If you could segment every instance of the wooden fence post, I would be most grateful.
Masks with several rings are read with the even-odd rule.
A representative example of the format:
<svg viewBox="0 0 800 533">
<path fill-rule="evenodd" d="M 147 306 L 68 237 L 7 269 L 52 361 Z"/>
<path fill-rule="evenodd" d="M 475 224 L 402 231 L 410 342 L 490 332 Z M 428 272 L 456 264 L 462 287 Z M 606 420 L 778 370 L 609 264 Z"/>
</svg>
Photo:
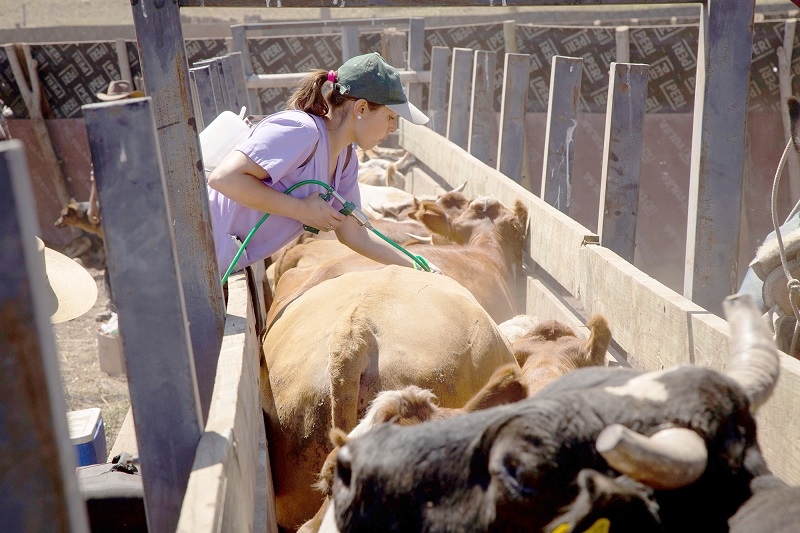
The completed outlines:
<svg viewBox="0 0 800 533">
<path fill-rule="evenodd" d="M 497 170 L 519 183 L 522 178 L 523 153 L 525 149 L 524 135 L 528 85 L 531 67 L 529 54 L 505 54 L 504 79 L 501 106 L 497 161 Z"/>
<path fill-rule="evenodd" d="M 341 30 L 342 56 L 342 64 L 353 57 L 360 55 L 360 49 L 359 38 L 360 32 L 358 26 L 342 25 Z"/>
<path fill-rule="evenodd" d="M 615 28 L 616 52 L 616 63 L 630 63 L 630 51 L 629 28 L 628 26 L 620 26 Z"/>
<path fill-rule="evenodd" d="M 18 140 L 0 142 L 0 240 L 0 372 L 0 508 L 0 531 L 66 531 L 80 533 L 88 531 L 85 506 L 80 494 L 75 474 L 76 454 L 69 437 L 62 383 L 47 301 L 47 283 L 35 237 L 39 232 L 35 204 L 22 143 Z"/>
<path fill-rule="evenodd" d="M 254 71 L 250 54 L 249 45 L 247 41 L 247 26 L 244 24 L 231 25 L 232 42 L 234 51 L 240 52 L 243 66 L 245 79 L 254 74 Z M 247 89 L 248 114 L 262 114 L 258 89 L 252 89 Z"/>
<path fill-rule="evenodd" d="M 218 58 L 218 59 L 225 83 L 228 98 L 226 110 L 227 109 L 238 115 L 244 102 L 240 103 L 238 97 L 238 89 L 234 75 L 232 60 L 231 56 L 227 55 Z"/>
<path fill-rule="evenodd" d="M 449 71 L 448 66 L 450 55 L 450 50 L 448 47 L 434 46 L 431 51 L 431 62 L 430 66 L 431 80 L 429 87 L 429 106 L 428 115 L 430 120 L 429 127 L 434 131 L 444 136 L 447 131 L 447 119 L 448 107 L 447 103 L 448 95 L 448 77 Z"/>
<path fill-rule="evenodd" d="M 132 5 L 133 16 L 142 70 L 157 122 L 161 160 L 167 180 L 168 195 L 177 245 L 177 257 L 180 263 L 182 286 L 190 329 L 199 392 L 205 418 L 210 405 L 224 326 L 225 311 L 212 231 L 206 184 L 199 139 L 190 96 L 189 78 L 178 7 L 176 3 L 153 0 L 141 0 Z M 175 43 L 168 47 L 163 43 Z"/>
<path fill-rule="evenodd" d="M 237 108 L 233 111 L 238 115 L 242 106 L 246 107 L 246 114 L 255 114 L 249 104 L 247 92 L 246 81 L 242 59 L 242 52 L 232 52 L 227 55 L 230 63 L 232 76 L 235 89 Z"/>
<path fill-rule="evenodd" d="M 561 211 L 568 214 L 572 179 L 572 169 L 574 157 L 574 137 L 577 125 L 577 117 L 579 105 L 583 59 L 561 56 L 553 56 L 552 61 L 549 99 L 544 154 L 541 198 Z"/>
<path fill-rule="evenodd" d="M 474 55 L 474 64 L 472 78 L 472 96 L 468 140 L 468 149 L 469 153 L 493 168 L 496 163 L 491 150 L 491 144 L 492 136 L 496 126 L 496 121 L 494 109 L 494 91 L 497 52 L 477 50 Z"/>
<path fill-rule="evenodd" d="M 634 260 L 641 160 L 649 69 L 648 65 L 611 63 L 606 119 L 598 228 L 602 244 L 633 265 Z"/>
<path fill-rule="evenodd" d="M 192 65 L 195 67 L 204 66 L 208 66 L 212 84 L 216 110 L 220 113 L 228 108 L 227 88 L 216 58 L 208 58 L 197 61 Z"/>
<path fill-rule="evenodd" d="M 203 430 L 204 420 L 195 373 L 195 364 L 179 263 L 173 219 L 161 159 L 151 97 L 130 100 L 86 105 L 83 109 L 101 205 L 104 209 L 103 222 L 108 271 L 119 319 L 119 329 L 126 365 L 131 405 L 141 467 L 148 527 L 152 531 L 175 531 L 196 448 Z"/>
<path fill-rule="evenodd" d="M 408 41 L 408 69 L 418 72 L 422 72 L 424 68 L 425 36 L 425 18 L 412 18 L 409 20 Z M 406 90 L 409 101 L 419 108 L 421 108 L 424 83 L 411 83 L 407 85 Z"/>
<path fill-rule="evenodd" d="M 451 77 L 448 113 L 447 139 L 466 150 L 468 146 L 469 136 L 469 109 L 471 94 L 470 85 L 472 76 L 473 56 L 473 50 L 465 48 L 454 48 L 451 69 Z"/>
</svg>

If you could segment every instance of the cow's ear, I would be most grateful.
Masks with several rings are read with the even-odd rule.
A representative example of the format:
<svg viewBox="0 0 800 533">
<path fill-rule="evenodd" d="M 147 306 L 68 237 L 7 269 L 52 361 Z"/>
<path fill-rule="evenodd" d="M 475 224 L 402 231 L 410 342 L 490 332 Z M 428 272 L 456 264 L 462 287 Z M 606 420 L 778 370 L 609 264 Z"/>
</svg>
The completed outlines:
<svg viewBox="0 0 800 533">
<path fill-rule="evenodd" d="M 349 437 L 344 431 L 334 426 L 329 433 L 329 437 L 332 443 L 336 447 L 341 447 L 349 443 L 351 439 Z"/>
<path fill-rule="evenodd" d="M 451 229 L 450 220 L 447 214 L 443 211 L 441 207 L 432 202 L 423 202 L 423 204 L 417 213 L 418 217 L 417 220 L 422 223 L 434 233 L 447 237 L 451 234 Z"/>
<path fill-rule="evenodd" d="M 526 205 L 520 200 L 516 200 L 514 207 L 515 214 L 520 222 L 523 228 L 526 226 L 528 214 L 528 209 Z"/>
</svg>

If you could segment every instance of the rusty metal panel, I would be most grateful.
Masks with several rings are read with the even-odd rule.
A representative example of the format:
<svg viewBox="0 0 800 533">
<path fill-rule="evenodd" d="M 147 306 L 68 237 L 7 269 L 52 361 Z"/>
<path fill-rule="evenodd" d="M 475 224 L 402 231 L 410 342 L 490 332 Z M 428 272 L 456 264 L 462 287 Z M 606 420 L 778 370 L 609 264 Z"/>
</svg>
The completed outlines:
<svg viewBox="0 0 800 533">
<path fill-rule="evenodd" d="M 88 525 L 75 474 L 75 451 L 71 444 L 66 421 L 66 411 L 47 294 L 49 287 L 35 238 L 38 228 L 22 142 L 13 140 L 0 143 L 0 284 L 0 437 L 0 531 L 56 531 L 87 532 Z"/>
<path fill-rule="evenodd" d="M 155 0 L 141 0 L 132 6 L 133 15 L 147 95 L 152 98 L 153 113 L 156 118 L 159 141 L 174 228 L 187 316 L 189 323 L 203 415 L 207 416 L 212 394 L 224 326 L 224 307 L 214 244 L 199 139 L 190 92 L 187 59 L 177 4 Z"/>
<path fill-rule="evenodd" d="M 602 245 L 612 250 L 628 262 L 633 263 L 635 246 L 638 206 L 640 172 L 649 69 L 647 65 L 624 63 L 613 63 L 610 75 L 608 106 L 606 121 L 598 226 Z"/>
<path fill-rule="evenodd" d="M 739 232 L 741 215 L 749 71 L 752 55 L 753 34 L 752 29 L 755 0 L 711 0 L 701 8 L 700 34 L 697 69 L 687 231 L 686 267 L 684 283 L 684 296 L 711 312 L 721 315 L 723 299 L 738 289 Z"/>
<path fill-rule="evenodd" d="M 564 213 L 569 213 L 575 143 L 574 137 L 577 123 L 582 78 L 583 58 L 555 56 L 552 59 L 548 112 L 548 121 L 545 139 L 545 149 L 540 197 Z"/>
<path fill-rule="evenodd" d="M 119 318 L 119 329 L 127 371 L 129 391 L 143 476 L 144 497 L 148 526 L 151 531 L 174 531 L 204 422 L 197 385 L 190 332 L 191 317 L 185 304 L 181 278 L 186 269 L 180 260 L 161 158 L 151 97 L 83 106 L 100 201 L 103 208 L 103 225 L 109 277 Z"/>
</svg>

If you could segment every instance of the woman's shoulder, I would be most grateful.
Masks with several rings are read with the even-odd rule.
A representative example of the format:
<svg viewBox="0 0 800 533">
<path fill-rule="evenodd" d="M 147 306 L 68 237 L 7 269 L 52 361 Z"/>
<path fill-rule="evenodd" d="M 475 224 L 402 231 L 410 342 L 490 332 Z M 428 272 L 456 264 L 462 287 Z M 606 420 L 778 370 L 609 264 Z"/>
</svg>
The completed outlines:
<svg viewBox="0 0 800 533">
<path fill-rule="evenodd" d="M 300 127 L 317 129 L 317 123 L 313 115 L 299 110 L 283 110 L 265 117 L 259 124 L 263 123 L 280 124 L 288 126 L 296 125 Z"/>
</svg>

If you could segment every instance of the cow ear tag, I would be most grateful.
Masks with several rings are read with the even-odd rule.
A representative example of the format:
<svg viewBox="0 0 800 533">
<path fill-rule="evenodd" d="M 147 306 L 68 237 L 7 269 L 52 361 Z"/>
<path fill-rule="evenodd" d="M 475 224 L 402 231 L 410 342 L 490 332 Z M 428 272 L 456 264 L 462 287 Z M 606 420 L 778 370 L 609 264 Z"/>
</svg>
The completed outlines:
<svg viewBox="0 0 800 533">
<path fill-rule="evenodd" d="M 584 533 L 609 533 L 610 529 L 610 521 L 606 518 L 601 518 L 596 521 L 593 525 L 584 531 Z M 568 523 L 564 523 L 555 528 L 551 533 L 567 533 L 571 530 Z"/>
</svg>

